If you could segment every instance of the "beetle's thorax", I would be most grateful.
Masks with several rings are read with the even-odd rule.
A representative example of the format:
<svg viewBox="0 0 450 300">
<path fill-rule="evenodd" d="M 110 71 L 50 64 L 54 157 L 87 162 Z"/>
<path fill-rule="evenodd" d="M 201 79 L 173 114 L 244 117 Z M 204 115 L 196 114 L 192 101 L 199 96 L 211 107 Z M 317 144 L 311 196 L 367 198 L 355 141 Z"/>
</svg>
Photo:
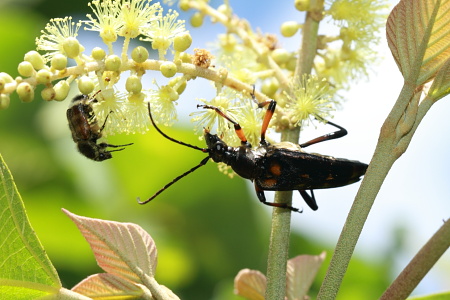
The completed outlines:
<svg viewBox="0 0 450 300">
<path fill-rule="evenodd" d="M 230 147 L 222 140 L 216 135 L 211 134 L 205 130 L 205 139 L 209 150 L 209 154 L 215 163 L 222 162 L 232 167 L 233 170 L 240 176 L 247 179 L 252 179 L 256 178 L 255 170 L 257 170 L 256 165 L 255 154 L 250 145 L 242 145 L 238 147 Z"/>
</svg>

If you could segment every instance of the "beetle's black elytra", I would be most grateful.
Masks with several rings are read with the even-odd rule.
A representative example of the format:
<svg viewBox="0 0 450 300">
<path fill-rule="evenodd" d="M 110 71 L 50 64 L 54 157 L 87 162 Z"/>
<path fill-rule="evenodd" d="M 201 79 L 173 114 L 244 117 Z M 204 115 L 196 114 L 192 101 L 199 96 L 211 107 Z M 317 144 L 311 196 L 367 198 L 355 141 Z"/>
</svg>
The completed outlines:
<svg viewBox="0 0 450 300">
<path fill-rule="evenodd" d="M 108 114 L 101 128 L 99 126 L 94 111 L 91 104 L 97 102 L 95 95 L 91 98 L 87 95 L 79 95 L 73 98 L 71 107 L 67 111 L 66 113 L 73 140 L 76 144 L 79 152 L 86 157 L 95 161 L 103 161 L 112 158 L 111 152 L 124 150 L 126 148 L 122 148 L 114 150 L 107 150 L 106 147 L 111 147 L 115 148 L 128 146 L 133 144 L 133 143 L 122 145 L 113 145 L 103 142 L 98 144 L 96 141 L 102 137 L 102 131 L 110 114 Z"/>
<path fill-rule="evenodd" d="M 198 105 L 197 107 L 214 110 L 233 124 L 237 135 L 241 141 L 241 147 L 230 147 L 217 135 L 210 133 L 208 129 L 203 130 L 207 148 L 201 148 L 173 139 L 161 131 L 154 122 L 151 112 L 150 103 L 148 105 L 150 119 L 156 130 L 166 138 L 176 143 L 204 152 L 208 154 L 198 165 L 177 177 L 144 202 L 137 199 L 141 205 L 149 202 L 170 186 L 206 163 L 210 158 L 216 163 L 222 162 L 230 166 L 239 175 L 254 182 L 255 189 L 258 199 L 264 204 L 271 206 L 284 208 L 293 211 L 299 211 L 299 209 L 284 203 L 278 203 L 266 202 L 264 190 L 277 191 L 285 191 L 298 190 L 304 200 L 313 211 L 318 209 L 313 190 L 318 189 L 341 187 L 359 181 L 366 171 L 368 164 L 357 161 L 304 152 L 302 148 L 324 141 L 339 138 L 346 135 L 347 131 L 342 127 L 331 122 L 326 122 L 339 130 L 325 135 L 324 135 L 299 145 L 284 142 L 271 145 L 265 139 L 265 134 L 269 123 L 275 111 L 277 101 L 272 100 L 257 104 L 259 107 L 268 106 L 262 125 L 260 145 L 254 149 L 248 142 L 240 125 L 216 107 L 208 105 Z M 305 191 L 310 190 L 311 196 Z"/>
</svg>

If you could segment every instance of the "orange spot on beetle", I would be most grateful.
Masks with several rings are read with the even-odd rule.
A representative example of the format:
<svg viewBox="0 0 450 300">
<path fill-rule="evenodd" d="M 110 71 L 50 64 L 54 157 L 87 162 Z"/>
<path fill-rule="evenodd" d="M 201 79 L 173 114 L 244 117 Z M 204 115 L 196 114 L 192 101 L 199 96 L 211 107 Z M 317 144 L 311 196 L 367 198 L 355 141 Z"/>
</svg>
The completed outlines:
<svg viewBox="0 0 450 300">
<path fill-rule="evenodd" d="M 273 163 L 270 168 L 270 172 L 274 175 L 276 176 L 280 176 L 281 174 L 281 166 L 277 163 Z"/>
</svg>

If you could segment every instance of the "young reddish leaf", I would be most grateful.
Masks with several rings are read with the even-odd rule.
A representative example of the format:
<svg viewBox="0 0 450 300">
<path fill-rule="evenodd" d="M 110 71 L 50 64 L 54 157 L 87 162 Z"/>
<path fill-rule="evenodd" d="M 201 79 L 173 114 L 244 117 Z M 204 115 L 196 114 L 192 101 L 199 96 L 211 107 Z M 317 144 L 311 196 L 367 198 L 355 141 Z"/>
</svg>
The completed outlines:
<svg viewBox="0 0 450 300">
<path fill-rule="evenodd" d="M 401 0 L 393 10 L 389 16 L 387 23 L 387 37 L 389 46 L 396 62 L 403 76 L 407 80 L 414 81 L 418 86 L 432 79 L 448 58 L 450 58 L 450 19 L 448 16 L 450 8 L 450 0 Z"/>
<path fill-rule="evenodd" d="M 305 299 L 306 295 L 309 290 L 314 279 L 326 256 L 325 252 L 320 253 L 322 254 L 316 256 L 310 255 L 301 255 L 289 260 L 287 264 L 287 276 L 286 293 L 287 299 L 291 300 L 296 299 Z"/>
<path fill-rule="evenodd" d="M 139 226 L 131 223 L 122 223 L 78 216 L 63 209 L 64 212 L 72 219 L 92 248 L 98 264 L 105 271 L 133 282 L 140 283 L 147 282 L 146 277 L 154 277 L 157 260 L 157 251 L 153 240 L 148 233 Z"/>
<path fill-rule="evenodd" d="M 235 294 L 239 295 L 246 298 L 250 300 L 264 300 L 265 296 L 266 286 L 266 278 L 261 272 L 254 270 L 244 269 L 239 272 L 235 278 L 234 282 Z"/>
<path fill-rule="evenodd" d="M 91 298 L 110 298 L 114 297 L 127 296 L 131 298 L 141 298 L 144 292 L 141 287 L 146 288 L 141 285 L 140 287 L 122 278 L 112 274 L 104 273 L 90 276 L 82 281 L 71 289 L 75 292 Z M 146 293 L 150 293 L 147 289 Z"/>
</svg>

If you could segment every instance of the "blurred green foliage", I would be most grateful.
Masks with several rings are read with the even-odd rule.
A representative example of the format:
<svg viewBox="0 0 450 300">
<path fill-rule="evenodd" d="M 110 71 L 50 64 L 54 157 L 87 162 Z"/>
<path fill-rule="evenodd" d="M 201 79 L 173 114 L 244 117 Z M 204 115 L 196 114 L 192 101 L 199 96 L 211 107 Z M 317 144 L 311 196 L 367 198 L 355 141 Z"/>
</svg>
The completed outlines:
<svg viewBox="0 0 450 300">
<path fill-rule="evenodd" d="M 25 203 L 31 223 L 59 273 L 64 286 L 71 287 L 87 276 L 100 271 L 88 246 L 71 221 L 61 211 L 62 206 L 78 215 L 139 224 L 152 236 L 157 245 L 159 262 L 156 275 L 157 280 L 170 288 L 182 299 L 233 299 L 232 288 L 233 279 L 240 269 L 249 268 L 265 272 L 270 230 L 270 216 L 244 180 L 237 178 L 231 180 L 219 172 L 212 161 L 194 173 L 183 179 L 145 206 L 137 205 L 136 197 L 147 198 L 174 178 L 198 163 L 205 155 L 169 142 L 152 130 L 146 135 L 115 136 L 108 139 L 111 144 L 135 143 L 123 151 L 114 153 L 114 158 L 101 163 L 90 161 L 76 151 L 65 117 L 68 101 L 46 103 L 40 100 L 38 94 L 33 103 L 23 104 L 13 94 L 10 109 L 0 112 L 0 152 L 9 166 Z M 0 11 L 0 35 L 3 39 L 0 49 L 0 70 L 16 76 L 17 66 L 27 51 L 34 49 L 34 40 L 51 16 L 63 16 L 73 14 L 79 9 L 83 14 L 87 12 L 86 1 L 70 1 L 62 5 L 57 1 L 42 1 L 22 7 L 3 7 Z M 362 299 L 364 295 L 380 295 L 387 285 L 390 261 L 369 263 L 356 259 L 351 265 L 340 294 L 341 299 Z M 291 243 L 291 257 L 301 254 L 318 254 L 328 246 L 318 245 L 294 232 Z M 193 133 L 190 125 L 188 129 L 166 129 L 169 135 L 189 143 L 203 145 Z M 312 295 L 316 294 L 325 273 L 324 266 L 313 288 Z M 328 249 L 327 265 L 333 249 Z"/>
</svg>

